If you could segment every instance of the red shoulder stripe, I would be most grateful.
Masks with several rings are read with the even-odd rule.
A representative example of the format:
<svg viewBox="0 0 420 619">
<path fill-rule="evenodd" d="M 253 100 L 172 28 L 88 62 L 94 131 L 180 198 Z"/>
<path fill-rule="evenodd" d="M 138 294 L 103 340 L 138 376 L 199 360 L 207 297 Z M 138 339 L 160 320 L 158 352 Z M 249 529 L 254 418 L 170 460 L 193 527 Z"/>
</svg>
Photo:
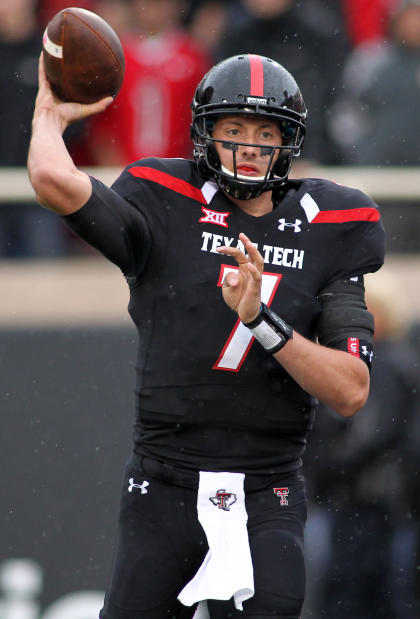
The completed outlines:
<svg viewBox="0 0 420 619">
<path fill-rule="evenodd" d="M 380 219 L 379 211 L 374 208 L 367 207 L 363 208 L 360 208 L 344 210 L 319 211 L 311 223 L 342 223 L 354 221 L 369 221 L 374 222 Z"/>
<path fill-rule="evenodd" d="M 133 176 L 150 180 L 156 183 L 164 186 L 169 189 L 193 199 L 203 204 L 207 204 L 207 203 L 200 189 L 197 188 L 185 181 L 153 168 L 147 167 L 134 166 L 128 170 Z"/>
<path fill-rule="evenodd" d="M 250 96 L 264 96 L 264 79 L 263 64 L 261 56 L 253 54 L 249 54 L 250 68 Z"/>
</svg>

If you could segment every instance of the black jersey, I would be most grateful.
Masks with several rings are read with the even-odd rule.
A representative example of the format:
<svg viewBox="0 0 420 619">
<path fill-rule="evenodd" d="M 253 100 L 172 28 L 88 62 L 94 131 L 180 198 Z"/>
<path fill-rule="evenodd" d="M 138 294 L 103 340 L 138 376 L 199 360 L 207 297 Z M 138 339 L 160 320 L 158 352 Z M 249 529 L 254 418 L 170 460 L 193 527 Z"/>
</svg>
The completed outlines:
<svg viewBox="0 0 420 619">
<path fill-rule="evenodd" d="M 200 470 L 277 473 L 298 467 L 313 417 L 315 402 L 252 337 L 249 331 L 223 301 L 220 286 L 227 272 L 238 267 L 233 259 L 215 251 L 221 245 L 242 246 L 237 236 L 243 231 L 258 247 L 265 261 L 261 299 L 305 337 L 315 341 L 321 310 L 319 293 L 336 280 L 355 277 L 378 269 L 383 262 L 384 234 L 376 205 L 362 192 L 319 179 L 289 180 L 284 196 L 271 212 L 261 217 L 251 216 L 230 201 L 213 181 L 204 181 L 193 162 L 185 160 L 146 159 L 129 166 L 110 189 L 93 179 L 93 195 L 85 206 L 65 219 L 70 227 L 120 267 L 127 279 L 130 289 L 129 312 L 139 331 L 137 366 L 135 449 L 137 453 Z M 345 350 L 345 343 L 336 337 L 337 347 Z"/>
</svg>

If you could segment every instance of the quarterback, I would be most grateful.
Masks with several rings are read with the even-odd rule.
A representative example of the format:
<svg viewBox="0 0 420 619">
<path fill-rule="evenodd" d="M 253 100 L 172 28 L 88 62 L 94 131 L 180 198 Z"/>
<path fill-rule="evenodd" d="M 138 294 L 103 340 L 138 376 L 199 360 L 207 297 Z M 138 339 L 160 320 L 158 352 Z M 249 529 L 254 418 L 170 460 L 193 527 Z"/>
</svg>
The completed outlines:
<svg viewBox="0 0 420 619">
<path fill-rule="evenodd" d="M 118 545 L 100 619 L 192 618 L 199 602 L 206 599 L 211 619 L 238 617 L 298 619 L 304 598 L 305 574 L 302 545 L 306 508 L 301 459 L 318 400 L 345 416 L 352 416 L 368 398 L 374 324 L 364 300 L 363 274 L 379 270 L 384 258 L 384 233 L 376 204 L 362 192 L 318 178 L 289 179 L 292 162 L 300 154 L 305 137 L 307 113 L 301 92 L 289 71 L 267 57 L 245 54 L 221 61 L 207 73 L 198 86 L 192 103 L 193 160 L 147 158 L 130 164 L 110 188 L 76 168 L 65 147 L 61 134 L 69 123 L 105 109 L 111 98 L 87 106 L 54 99 L 40 61 L 40 78 L 28 164 L 30 178 L 40 204 L 57 212 L 72 230 L 120 268 L 130 290 L 129 312 L 138 330 L 137 378 L 133 449 L 126 466 L 122 490 Z"/>
</svg>

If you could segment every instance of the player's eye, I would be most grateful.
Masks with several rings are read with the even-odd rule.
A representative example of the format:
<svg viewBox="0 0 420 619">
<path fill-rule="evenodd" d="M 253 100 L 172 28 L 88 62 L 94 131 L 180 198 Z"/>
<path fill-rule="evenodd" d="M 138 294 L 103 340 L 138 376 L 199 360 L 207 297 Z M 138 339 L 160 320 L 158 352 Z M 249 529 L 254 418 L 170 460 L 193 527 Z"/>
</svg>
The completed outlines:
<svg viewBox="0 0 420 619">
<path fill-rule="evenodd" d="M 264 131 L 261 133 L 261 137 L 264 139 L 269 139 L 273 138 L 273 134 L 269 131 Z"/>
<path fill-rule="evenodd" d="M 239 129 L 235 128 L 230 128 L 232 129 L 228 129 L 226 133 L 231 136 L 238 136 L 239 134 Z"/>
</svg>

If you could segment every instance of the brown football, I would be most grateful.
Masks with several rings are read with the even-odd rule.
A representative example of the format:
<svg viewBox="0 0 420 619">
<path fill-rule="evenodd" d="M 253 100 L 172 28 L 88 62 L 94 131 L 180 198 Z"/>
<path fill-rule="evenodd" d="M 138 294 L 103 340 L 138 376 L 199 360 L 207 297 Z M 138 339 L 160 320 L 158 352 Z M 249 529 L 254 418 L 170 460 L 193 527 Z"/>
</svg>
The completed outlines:
<svg viewBox="0 0 420 619">
<path fill-rule="evenodd" d="M 109 24 L 95 13 L 81 8 L 65 8 L 56 14 L 47 25 L 43 38 L 43 52 L 46 74 L 56 95 L 64 101 L 73 101 L 81 103 L 91 103 L 110 95 L 115 97 L 120 89 L 124 78 L 125 64 L 124 54 L 119 38 Z"/>
</svg>

